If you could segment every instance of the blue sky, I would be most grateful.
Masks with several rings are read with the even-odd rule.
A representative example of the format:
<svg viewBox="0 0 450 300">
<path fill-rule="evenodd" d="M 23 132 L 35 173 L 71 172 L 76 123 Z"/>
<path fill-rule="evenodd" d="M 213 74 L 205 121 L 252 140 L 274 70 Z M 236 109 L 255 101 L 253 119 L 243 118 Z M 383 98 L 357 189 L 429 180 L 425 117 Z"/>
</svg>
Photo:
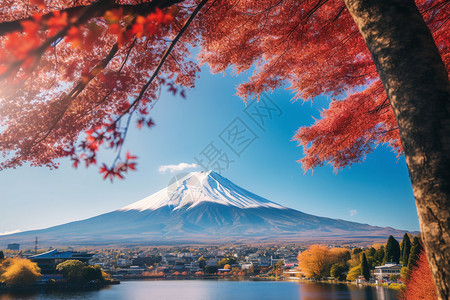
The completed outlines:
<svg viewBox="0 0 450 300">
<path fill-rule="evenodd" d="M 237 184 L 274 202 L 311 214 L 409 230 L 420 230 L 411 186 L 404 158 L 398 158 L 386 147 L 380 146 L 361 164 L 356 164 L 335 174 L 329 165 L 304 174 L 298 161 L 304 153 L 291 139 L 298 127 L 311 124 L 319 115 L 319 109 L 328 105 L 327 98 L 318 98 L 313 103 L 291 102 L 291 91 L 280 89 L 269 95 L 268 106 L 274 108 L 272 118 L 264 118 L 265 125 L 259 126 L 261 119 L 248 117 L 257 108 L 264 113 L 261 106 L 251 106 L 247 108 L 242 100 L 235 96 L 236 86 L 245 79 L 245 74 L 239 77 L 210 74 L 207 67 L 203 67 L 196 88 L 188 92 L 186 99 L 164 94 L 151 113 L 156 125 L 151 129 L 132 129 L 127 137 L 126 148 L 139 157 L 137 172 L 130 173 L 125 180 L 112 183 L 102 180 L 97 168 L 86 168 L 73 169 L 67 159 L 61 160 L 61 167 L 55 171 L 42 168 L 23 167 L 0 172 L 0 233 L 18 230 L 37 229 L 86 218 L 114 210 L 141 199 L 165 187 L 176 173 L 158 171 L 161 166 L 183 163 L 196 163 L 195 158 L 203 159 L 202 150 L 211 149 L 211 143 L 232 161 L 222 174 Z M 248 135 L 230 148 L 225 143 L 228 130 L 246 127 Z M 111 159 L 109 154 L 103 154 L 104 160 L 109 163 Z"/>
</svg>

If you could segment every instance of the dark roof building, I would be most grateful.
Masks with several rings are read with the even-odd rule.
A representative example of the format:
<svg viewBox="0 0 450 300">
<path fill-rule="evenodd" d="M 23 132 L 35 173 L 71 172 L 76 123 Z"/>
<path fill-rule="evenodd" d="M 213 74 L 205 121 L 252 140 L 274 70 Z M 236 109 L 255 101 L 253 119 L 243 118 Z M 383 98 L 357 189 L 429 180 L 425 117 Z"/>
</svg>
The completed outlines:
<svg viewBox="0 0 450 300">
<path fill-rule="evenodd" d="M 60 252 L 56 250 L 58 249 L 54 249 L 47 252 L 30 257 L 33 262 L 36 262 L 41 270 L 41 274 L 53 274 L 57 273 L 56 266 L 61 263 L 68 260 L 78 260 L 87 264 L 94 254 L 83 252 L 70 251 Z"/>
<path fill-rule="evenodd" d="M 20 244 L 16 243 L 10 243 L 12 244 L 8 244 L 7 247 L 8 250 L 16 250 L 16 251 L 20 250 Z"/>
</svg>

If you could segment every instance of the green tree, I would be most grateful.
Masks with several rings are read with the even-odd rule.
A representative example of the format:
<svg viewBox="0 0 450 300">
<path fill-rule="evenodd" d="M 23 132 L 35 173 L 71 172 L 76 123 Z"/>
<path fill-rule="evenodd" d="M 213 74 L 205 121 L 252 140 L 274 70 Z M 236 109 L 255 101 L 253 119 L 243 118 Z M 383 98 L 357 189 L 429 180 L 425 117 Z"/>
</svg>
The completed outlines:
<svg viewBox="0 0 450 300">
<path fill-rule="evenodd" d="M 57 265 L 56 269 L 61 272 L 62 272 L 69 282 L 79 283 L 83 283 L 93 281 L 104 281 L 103 273 L 99 266 L 95 266 L 87 265 L 82 262 L 78 260 L 68 260 Z"/>
<path fill-rule="evenodd" d="M 392 262 L 399 263 L 400 259 L 400 246 L 397 240 L 391 235 L 391 237 L 390 235 L 386 244 L 385 253 L 383 261 L 385 263 Z"/>
<path fill-rule="evenodd" d="M 402 262 L 403 266 L 407 266 L 409 260 L 409 256 L 411 251 L 411 242 L 409 237 L 407 233 L 405 233 L 403 238 L 402 245 Z"/>
<path fill-rule="evenodd" d="M 81 271 L 82 279 L 84 281 L 103 281 L 104 279 L 103 277 L 101 268 L 97 265 L 96 266 L 88 265 L 89 266 L 84 266 Z"/>
<path fill-rule="evenodd" d="M 385 254 L 385 250 L 384 246 L 382 246 L 377 250 L 376 251 L 374 257 L 374 264 L 377 265 L 382 265 L 383 263 L 383 259 Z"/>
<path fill-rule="evenodd" d="M 70 282 L 82 282 L 83 280 L 83 271 L 82 271 L 85 266 L 86 265 L 82 262 L 78 260 L 68 260 L 66 261 L 61 263 L 57 265 L 56 269 L 61 272 L 62 272 L 65 277 Z"/>
<path fill-rule="evenodd" d="M 3 251 L 0 251 L 0 264 L 4 259 L 4 255 Z"/>
<path fill-rule="evenodd" d="M 361 272 L 365 279 L 365 280 L 369 280 L 370 278 L 370 270 L 365 253 L 362 253 L 361 264 Z"/>
<path fill-rule="evenodd" d="M 205 274 L 213 274 L 217 273 L 218 269 L 216 266 L 206 266 L 204 269 Z"/>
<path fill-rule="evenodd" d="M 413 267 L 417 266 L 417 261 L 421 252 L 423 249 L 423 247 L 419 238 L 418 237 L 414 237 L 410 255 L 409 258 L 407 267 L 410 271 Z"/>
<path fill-rule="evenodd" d="M 345 280 L 346 276 L 344 273 L 348 271 L 349 269 L 348 265 L 343 263 L 336 263 L 338 264 L 333 264 L 330 270 L 330 275 L 336 279 L 341 281 Z"/>
</svg>

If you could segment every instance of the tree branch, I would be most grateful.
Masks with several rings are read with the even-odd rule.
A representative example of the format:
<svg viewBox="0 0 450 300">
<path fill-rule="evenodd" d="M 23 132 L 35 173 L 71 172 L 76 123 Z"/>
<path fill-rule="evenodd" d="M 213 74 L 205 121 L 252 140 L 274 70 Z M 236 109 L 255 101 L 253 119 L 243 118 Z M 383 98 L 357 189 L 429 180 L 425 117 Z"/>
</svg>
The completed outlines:
<svg viewBox="0 0 450 300">
<path fill-rule="evenodd" d="M 208 0 L 203 0 L 200 3 L 192 13 L 188 20 L 184 24 L 177 35 L 171 43 L 167 50 L 166 50 L 152 75 L 145 85 L 142 88 L 138 96 L 122 114 L 115 120 L 114 124 L 118 122 L 123 116 L 130 112 L 133 107 L 141 100 L 147 89 L 153 81 L 155 79 L 167 58 L 168 57 L 178 41 L 180 39 L 191 23 L 202 7 L 206 4 Z"/>
<path fill-rule="evenodd" d="M 151 2 L 144 3 L 133 5 L 129 5 L 115 4 L 113 0 L 100 0 L 89 5 L 83 6 L 72 7 L 60 10 L 61 13 L 67 13 L 68 19 L 77 18 L 81 15 L 88 9 L 90 10 L 92 6 L 96 6 L 94 11 L 93 9 L 90 17 L 87 21 L 90 19 L 103 16 L 107 10 L 116 9 L 123 9 L 124 14 L 144 14 L 152 12 L 157 7 L 162 8 L 166 8 L 178 3 L 185 1 L 186 0 L 155 0 Z M 23 31 L 24 29 L 21 24 L 21 22 L 34 19 L 31 17 L 11 21 L 7 21 L 0 23 L 0 36 L 17 31 Z M 53 12 L 50 12 L 43 15 L 41 20 L 46 21 L 53 17 Z"/>
</svg>

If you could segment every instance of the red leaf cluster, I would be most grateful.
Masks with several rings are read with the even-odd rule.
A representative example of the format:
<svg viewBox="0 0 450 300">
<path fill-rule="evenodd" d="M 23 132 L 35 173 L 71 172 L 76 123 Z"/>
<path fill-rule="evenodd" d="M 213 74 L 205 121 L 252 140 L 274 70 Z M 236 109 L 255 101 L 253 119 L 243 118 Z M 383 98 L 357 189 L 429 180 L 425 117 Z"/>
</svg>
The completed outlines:
<svg viewBox="0 0 450 300">
<path fill-rule="evenodd" d="M 409 278 L 406 282 L 406 288 L 401 297 L 402 299 L 409 300 L 433 300 L 437 299 L 435 288 L 429 264 L 424 250 L 422 252 L 419 256 L 417 263 L 417 267 L 413 267 L 413 268 L 410 272 Z"/>
<path fill-rule="evenodd" d="M 120 152 L 132 116 L 150 128 L 155 122 L 147 115 L 157 101 L 162 87 L 166 85 L 184 97 L 184 90 L 181 86 L 192 87 L 199 68 L 188 57 L 190 44 L 187 40 L 175 48 L 159 72 L 169 79 L 159 77 L 144 90 L 144 83 L 158 66 L 161 57 L 168 45 L 167 40 L 177 35 L 179 29 L 173 22 L 182 23 L 190 14 L 192 7 L 179 10 L 154 8 L 151 1 L 132 2 L 113 5 L 122 7 L 107 9 L 100 14 L 98 9 L 91 11 L 92 1 L 77 1 L 71 4 L 65 1 L 39 1 L 38 5 L 13 4 L 8 0 L 1 4 L 0 21 L 0 32 L 15 21 L 17 29 L 0 34 L 0 126 L 0 152 L 4 155 L 0 165 L 0 169 L 16 167 L 27 161 L 36 166 L 45 165 L 55 169 L 58 165 L 57 158 L 70 157 L 75 168 L 82 162 L 88 166 L 96 163 L 99 147 L 106 147 Z M 136 167 L 125 163 L 108 171 L 114 171 L 119 178 L 125 169 L 132 170 Z M 141 101 L 131 101 L 143 90 Z M 49 7 L 61 7 L 60 11 L 50 11 Z M 23 17 L 26 10 L 32 17 Z M 91 14 L 90 18 L 82 19 L 86 14 Z M 133 5 L 138 6 L 134 11 Z"/>
<path fill-rule="evenodd" d="M 305 171 L 329 162 L 336 170 L 361 160 L 379 144 L 389 144 L 397 154 L 403 154 L 395 118 L 379 79 L 375 66 L 363 39 L 342 0 L 292 1 L 262 0 L 263 1 L 249 1 L 221 1 L 221 5 L 214 6 L 202 22 L 206 24 L 206 33 L 203 37 L 201 57 L 202 61 L 209 64 L 214 72 L 225 72 L 230 66 L 238 73 L 254 68 L 253 74 L 247 82 L 240 85 L 237 94 L 243 98 L 248 99 L 288 84 L 290 89 L 294 91 L 293 99 L 311 99 L 320 95 L 326 95 L 331 98 L 330 107 L 321 113 L 321 118 L 311 126 L 300 128 L 293 139 L 299 142 L 305 152 L 305 157 L 301 161 Z M 436 1 L 416 0 L 417 5 L 431 31 L 448 70 L 450 66 L 449 32 L 448 28 L 450 16 L 449 2 L 442 0 Z"/>
<path fill-rule="evenodd" d="M 66 1 L 57 0 L 21 1 L 4 0 L 0 12 L 0 150 L 3 155 L 0 169 L 18 166 L 25 162 L 57 168 L 57 158 L 68 156 L 88 164 L 94 163 L 98 146 L 106 145 L 120 151 L 116 141 L 104 140 L 110 126 L 124 139 L 130 115 L 135 115 L 138 127 L 154 125 L 148 113 L 158 99 L 163 85 L 168 86 L 168 92 L 185 97 L 185 88 L 194 87 L 199 67 L 191 58 L 191 49 L 200 49 L 199 59 L 215 72 L 224 72 L 231 68 L 237 73 L 253 69 L 253 75 L 238 87 L 238 94 L 245 100 L 286 85 L 294 92 L 294 99 L 311 99 L 319 95 L 328 95 L 331 99 L 330 106 L 312 126 L 300 128 L 294 137 L 304 149 L 306 155 L 301 161 L 306 170 L 329 163 L 338 169 L 361 160 L 379 144 L 389 144 L 399 156 L 402 152 L 396 122 L 368 50 L 342 0 L 280 0 L 224 0 L 208 2 L 198 13 L 181 37 L 179 33 L 199 4 L 193 0 L 187 0 L 175 5 L 170 1 L 154 0 L 92 1 L 88 0 Z M 449 35 L 450 3 L 445 0 L 416 0 L 417 5 L 432 33 L 446 66 L 450 66 Z M 95 141 L 85 140 L 84 131 L 100 127 L 103 131 L 91 136 Z"/>
<path fill-rule="evenodd" d="M 114 165 L 111 167 L 109 167 L 105 164 L 101 165 L 99 173 L 103 175 L 103 179 L 105 179 L 109 178 L 112 182 L 115 178 L 124 179 L 124 173 L 126 173 L 130 170 L 136 170 L 136 163 L 137 162 L 133 161 L 137 159 L 137 156 L 132 156 L 128 151 L 126 154 L 126 159 L 123 163 L 119 163 Z"/>
</svg>

